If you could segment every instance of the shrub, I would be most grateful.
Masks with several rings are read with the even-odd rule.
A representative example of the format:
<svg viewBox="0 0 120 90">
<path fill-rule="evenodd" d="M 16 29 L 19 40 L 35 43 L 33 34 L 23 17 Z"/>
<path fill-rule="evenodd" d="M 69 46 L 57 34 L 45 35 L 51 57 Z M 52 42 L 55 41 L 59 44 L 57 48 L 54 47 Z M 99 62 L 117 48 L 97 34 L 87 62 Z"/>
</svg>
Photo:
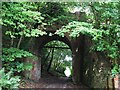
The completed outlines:
<svg viewBox="0 0 120 90">
<path fill-rule="evenodd" d="M 4 89 L 7 90 L 5 89 L 10 89 L 10 90 L 14 88 L 18 88 L 19 84 L 20 78 L 19 76 L 13 76 L 13 72 L 11 71 L 10 71 L 6 73 L 5 74 L 5 70 L 3 67 L 0 71 L 0 90 Z"/>
</svg>

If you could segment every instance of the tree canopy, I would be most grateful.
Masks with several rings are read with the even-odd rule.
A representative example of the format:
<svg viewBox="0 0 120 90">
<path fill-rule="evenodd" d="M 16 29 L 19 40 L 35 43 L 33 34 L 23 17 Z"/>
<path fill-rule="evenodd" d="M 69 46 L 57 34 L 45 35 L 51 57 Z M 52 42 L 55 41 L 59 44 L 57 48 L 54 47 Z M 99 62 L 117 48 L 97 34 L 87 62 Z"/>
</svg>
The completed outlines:
<svg viewBox="0 0 120 90">
<path fill-rule="evenodd" d="M 0 79 L 0 86 L 4 88 L 13 88 L 18 86 L 17 82 L 19 82 L 19 78 L 17 77 L 13 82 L 15 81 L 15 84 L 10 84 L 10 82 L 4 82 L 4 84 L 3 85 L 3 80 L 11 80 L 10 77 L 14 77 L 12 75 L 18 75 L 23 71 L 27 69 L 28 70 L 32 68 L 32 65 L 29 63 L 25 63 L 20 60 L 22 58 L 30 57 L 36 59 L 38 58 L 23 46 L 22 48 L 22 44 L 27 44 L 28 40 L 33 38 L 40 37 L 47 34 L 47 30 L 50 28 L 59 29 L 53 34 L 49 36 L 56 34 L 63 37 L 65 33 L 68 33 L 71 39 L 75 39 L 79 37 L 81 35 L 89 36 L 94 43 L 93 47 L 90 48 L 95 52 L 101 52 L 108 57 L 109 57 L 113 67 L 112 70 L 112 74 L 114 75 L 120 73 L 120 65 L 118 65 L 118 61 L 120 60 L 120 2 L 2 2 L 2 11 L 1 13 L 2 17 L 2 21 L 0 21 L 3 27 L 3 47 L 2 51 L 3 53 L 2 57 L 3 67 L 4 69 L 1 70 L 0 73 L 4 72 L 4 76 L 10 78 L 4 78 Z M 81 21 L 76 18 L 72 15 L 76 13 L 76 12 L 82 14 L 84 11 L 85 15 L 83 15 L 86 19 L 85 21 Z M 55 28 L 58 27 L 59 25 L 59 28 Z"/>
</svg>

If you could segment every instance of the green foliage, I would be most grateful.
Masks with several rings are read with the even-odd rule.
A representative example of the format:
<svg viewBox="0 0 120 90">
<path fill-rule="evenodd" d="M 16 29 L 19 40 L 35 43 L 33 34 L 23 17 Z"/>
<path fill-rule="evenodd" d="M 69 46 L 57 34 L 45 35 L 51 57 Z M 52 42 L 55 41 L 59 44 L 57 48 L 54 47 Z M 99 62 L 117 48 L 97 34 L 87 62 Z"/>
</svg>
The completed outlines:
<svg viewBox="0 0 120 90">
<path fill-rule="evenodd" d="M 114 75 L 120 74 L 120 65 L 116 64 L 115 64 L 112 70 L 111 70 L 113 78 L 114 77 L 116 76 Z"/>
<path fill-rule="evenodd" d="M 18 88 L 19 84 L 20 78 L 19 76 L 13 76 L 13 73 L 14 72 L 10 71 L 6 73 L 5 72 L 4 68 L 3 67 L 0 71 L 0 90 L 4 89 L 8 89 L 11 90 L 17 88 Z"/>
<path fill-rule="evenodd" d="M 102 34 L 102 36 L 99 40 L 98 42 L 98 40 L 94 43 L 96 44 L 94 48 L 98 49 L 96 50 L 98 51 L 102 51 L 106 53 L 107 53 L 108 57 L 109 57 L 114 60 L 119 60 L 120 56 L 118 55 L 120 55 L 120 51 L 119 47 L 120 43 L 120 34 L 119 36 L 120 32 L 120 29 L 119 31 L 120 26 L 118 25 L 109 25 L 107 30 L 103 32 L 105 33 Z"/>
<path fill-rule="evenodd" d="M 14 65 L 14 67 L 11 67 L 11 70 L 15 72 L 19 72 L 20 74 L 21 71 L 30 70 L 32 69 L 32 64 L 30 63 L 21 63 L 16 61 L 14 64 L 14 62 L 9 66 Z"/>
<path fill-rule="evenodd" d="M 30 57 L 32 58 L 36 58 L 37 57 L 32 54 L 26 51 L 15 48 L 3 48 L 3 55 L 2 56 L 3 68 L 4 66 L 7 71 L 12 70 L 14 72 L 20 72 L 25 70 L 29 70 L 32 69 L 32 64 L 28 63 L 24 63 L 24 59 L 23 61 L 22 58 Z M 21 60 L 18 59 L 20 59 L 21 57 Z"/>
<path fill-rule="evenodd" d="M 80 2 L 79 7 L 82 8 L 80 11 L 84 11 L 87 15 L 87 21 L 94 24 L 94 27 L 99 29 L 101 24 L 102 25 L 109 24 L 107 25 L 112 24 L 118 24 L 120 22 L 119 19 L 119 9 L 120 7 L 118 2 L 87 2 L 85 3 L 81 3 Z"/>
<path fill-rule="evenodd" d="M 56 34 L 60 35 L 60 36 L 64 37 L 65 32 L 66 33 L 69 33 L 69 36 L 75 38 L 79 37 L 80 35 L 81 34 L 90 35 L 88 36 L 95 37 L 94 39 L 97 39 L 98 37 L 102 37 L 101 36 L 104 31 L 102 30 L 98 30 L 93 28 L 92 24 L 91 24 L 84 22 L 72 21 L 74 22 L 71 22 L 67 25 L 62 27 L 61 29 L 57 30 Z"/>
<path fill-rule="evenodd" d="M 2 6 L 2 20 L 3 20 L 2 22 L 3 26 L 9 27 L 10 28 L 6 31 L 6 35 L 8 35 L 12 38 L 14 38 L 24 35 L 26 37 L 37 37 L 41 35 L 46 34 L 44 31 L 42 31 L 44 28 L 45 23 L 44 23 L 41 21 L 45 19 L 41 16 L 41 13 L 37 11 L 37 5 L 36 7 L 34 3 L 29 3 L 31 2 L 27 3 L 22 2 L 16 3 L 12 3 L 12 2 L 10 3 L 6 2 L 8 3 L 3 3 Z M 35 28 L 35 25 L 38 24 L 39 22 L 39 24 L 40 25 L 36 26 L 40 28 Z"/>
<path fill-rule="evenodd" d="M 74 20 L 75 20 L 75 18 L 69 15 L 70 16 L 66 15 L 60 15 L 60 16 L 53 18 L 51 16 L 51 20 L 49 20 L 48 25 L 52 25 L 56 24 L 61 25 L 65 25 L 65 24 Z"/>
<path fill-rule="evenodd" d="M 2 61 L 6 60 L 4 61 L 13 61 L 17 58 L 28 57 L 32 57 L 34 55 L 26 51 L 15 48 L 3 48 L 3 57 L 1 58 L 5 59 Z"/>
<path fill-rule="evenodd" d="M 118 14 L 118 10 L 119 10 L 117 7 L 118 3 L 116 2 L 112 3 L 114 2 L 110 3 L 111 2 L 107 3 L 93 3 L 93 7 L 94 6 L 96 11 L 99 12 L 99 13 L 101 17 L 99 17 L 99 19 L 101 23 L 106 22 L 106 24 L 111 23 L 118 23 L 118 18 L 119 18 Z"/>
<path fill-rule="evenodd" d="M 40 11 L 44 14 L 50 16 L 50 17 L 54 17 L 54 18 L 59 16 L 65 13 L 64 9 L 60 3 L 52 2 L 46 2 L 43 7 L 41 7 Z"/>
<path fill-rule="evenodd" d="M 60 35 L 60 36 L 64 37 L 64 34 L 67 33 L 68 33 L 70 37 L 75 38 L 79 37 L 81 34 L 91 37 L 91 38 L 94 43 L 93 47 L 92 45 L 92 50 L 102 52 L 108 57 L 111 59 L 113 64 L 117 63 L 120 57 L 120 48 L 119 50 L 120 42 L 120 28 L 119 30 L 120 26 L 118 25 L 106 25 L 107 30 L 101 29 L 95 29 L 93 25 L 85 22 L 78 22 L 74 21 L 72 22 L 71 22 L 67 25 L 62 27 L 61 29 L 57 30 L 56 34 Z M 101 28 L 106 27 L 102 25 Z"/>
<path fill-rule="evenodd" d="M 75 19 L 71 14 L 70 16 L 70 12 L 69 14 L 67 10 L 65 10 L 66 7 L 64 3 L 52 2 L 47 2 L 43 4 L 41 5 L 43 6 L 39 7 L 40 13 L 41 11 L 43 15 L 42 16 L 46 19 L 44 20 L 47 24 L 47 26 L 48 26 L 52 27 L 50 26 L 54 27 L 55 24 L 56 26 L 59 25 L 63 25 L 73 20 L 75 20 Z"/>
</svg>

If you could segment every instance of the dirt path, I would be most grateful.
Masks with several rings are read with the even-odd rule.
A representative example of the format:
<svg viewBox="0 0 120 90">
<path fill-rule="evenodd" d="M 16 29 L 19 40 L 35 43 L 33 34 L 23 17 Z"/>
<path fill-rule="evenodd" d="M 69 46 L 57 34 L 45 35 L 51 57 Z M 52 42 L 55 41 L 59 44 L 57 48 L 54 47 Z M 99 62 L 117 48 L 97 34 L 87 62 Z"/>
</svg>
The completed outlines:
<svg viewBox="0 0 120 90">
<path fill-rule="evenodd" d="M 40 89 L 38 90 L 40 90 L 41 87 L 43 90 L 47 90 L 51 89 L 60 90 L 62 89 L 67 90 L 90 90 L 88 88 L 83 85 L 82 84 L 78 86 L 73 84 L 71 80 L 66 77 L 58 77 L 60 78 L 52 76 L 51 77 L 43 78 L 41 78 L 39 82 L 36 83 L 28 80 L 25 80 L 25 83 L 20 86 L 22 88 L 35 88 L 33 89 L 38 88 Z"/>
</svg>

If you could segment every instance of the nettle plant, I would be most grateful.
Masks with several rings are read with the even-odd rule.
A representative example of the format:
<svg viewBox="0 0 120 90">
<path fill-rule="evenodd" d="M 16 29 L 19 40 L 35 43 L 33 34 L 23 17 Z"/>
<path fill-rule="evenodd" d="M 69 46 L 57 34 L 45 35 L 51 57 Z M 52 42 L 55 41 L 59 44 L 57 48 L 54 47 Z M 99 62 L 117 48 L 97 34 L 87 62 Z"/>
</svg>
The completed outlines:
<svg viewBox="0 0 120 90">
<path fill-rule="evenodd" d="M 112 74 L 113 76 L 120 73 L 120 65 L 118 65 L 118 61 L 120 57 L 120 48 L 119 50 L 120 42 L 120 26 L 118 25 L 112 25 L 106 26 L 107 28 L 107 30 L 102 29 L 104 27 L 102 26 L 101 25 L 101 29 L 96 29 L 95 29 L 93 25 L 86 22 L 80 22 L 75 21 L 71 22 L 67 25 L 62 27 L 61 29 L 57 30 L 55 34 L 57 34 L 63 37 L 64 37 L 65 32 L 66 33 L 69 33 L 69 36 L 72 38 L 76 38 L 80 36 L 82 34 L 90 37 L 91 39 L 94 43 L 94 45 L 90 48 L 94 51 L 96 51 L 103 52 L 108 58 L 109 56 L 111 63 L 112 61 Z"/>
</svg>

